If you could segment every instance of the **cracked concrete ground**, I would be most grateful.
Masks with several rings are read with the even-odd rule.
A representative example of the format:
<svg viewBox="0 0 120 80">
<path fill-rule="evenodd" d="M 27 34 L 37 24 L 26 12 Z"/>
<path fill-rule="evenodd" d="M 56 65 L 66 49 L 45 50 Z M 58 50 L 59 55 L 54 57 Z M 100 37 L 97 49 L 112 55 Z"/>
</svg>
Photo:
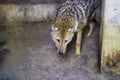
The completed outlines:
<svg viewBox="0 0 120 80">
<path fill-rule="evenodd" d="M 0 25 L 0 80 L 119 80 L 120 76 L 110 73 L 100 73 L 99 64 L 100 59 L 99 58 L 100 53 L 99 52 L 99 46 L 98 48 L 99 42 L 98 44 L 99 38 L 99 27 L 97 24 L 96 26 L 93 33 L 91 37 L 85 37 L 86 32 L 87 34 L 88 28 L 86 28 L 83 35 L 81 56 L 79 60 L 74 58 L 75 44 L 75 37 L 74 39 L 69 46 L 68 53 L 67 51 L 68 55 L 66 58 L 63 58 L 57 54 L 57 51 L 53 42 L 50 36 L 51 24 L 49 23 L 28 23 L 20 24 L 16 23 L 18 24 L 6 25 Z"/>
</svg>

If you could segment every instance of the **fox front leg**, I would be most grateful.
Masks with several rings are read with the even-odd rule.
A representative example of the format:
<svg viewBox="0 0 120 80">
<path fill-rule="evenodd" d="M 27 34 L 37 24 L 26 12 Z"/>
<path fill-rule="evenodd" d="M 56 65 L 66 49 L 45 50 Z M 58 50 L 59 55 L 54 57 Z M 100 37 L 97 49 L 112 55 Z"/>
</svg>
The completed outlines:
<svg viewBox="0 0 120 80">
<path fill-rule="evenodd" d="M 80 58 L 81 47 L 82 35 L 83 30 L 87 23 L 87 19 L 85 17 L 79 28 L 77 32 L 77 36 L 76 45 L 76 49 L 75 56 L 77 59 Z"/>
<path fill-rule="evenodd" d="M 81 45 L 82 35 L 82 30 L 79 30 L 77 33 L 77 34 L 76 47 L 75 58 L 78 58 L 76 59 L 80 58 Z"/>
</svg>

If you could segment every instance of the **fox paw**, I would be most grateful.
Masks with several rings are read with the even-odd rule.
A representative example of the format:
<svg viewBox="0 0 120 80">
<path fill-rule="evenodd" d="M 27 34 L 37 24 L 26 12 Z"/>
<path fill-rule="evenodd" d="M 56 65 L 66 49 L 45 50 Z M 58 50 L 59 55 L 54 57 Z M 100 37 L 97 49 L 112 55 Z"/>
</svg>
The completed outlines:
<svg viewBox="0 0 120 80">
<path fill-rule="evenodd" d="M 90 34 L 86 34 L 86 37 L 90 37 L 92 35 Z"/>
<path fill-rule="evenodd" d="M 78 53 L 76 53 L 75 56 L 76 59 L 79 59 L 80 58 L 80 54 Z"/>
</svg>

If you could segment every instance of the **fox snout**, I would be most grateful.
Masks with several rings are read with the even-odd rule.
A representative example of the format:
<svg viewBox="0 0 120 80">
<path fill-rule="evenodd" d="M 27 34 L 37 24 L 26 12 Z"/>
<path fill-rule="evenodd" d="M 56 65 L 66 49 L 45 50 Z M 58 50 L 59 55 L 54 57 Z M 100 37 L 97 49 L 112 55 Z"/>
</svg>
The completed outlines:
<svg viewBox="0 0 120 80">
<path fill-rule="evenodd" d="M 58 50 L 59 55 L 61 55 L 66 54 L 64 52 L 60 50 L 59 52 Z"/>
<path fill-rule="evenodd" d="M 61 35 L 61 32 L 52 32 L 52 38 L 55 43 L 56 46 L 59 54 L 62 55 L 66 55 L 67 47 L 68 45 L 71 41 L 74 35 L 74 33 L 67 32 L 63 35 Z"/>
<path fill-rule="evenodd" d="M 58 53 L 61 55 L 65 55 L 66 53 L 66 47 L 62 46 L 61 45 L 58 49 Z"/>
</svg>

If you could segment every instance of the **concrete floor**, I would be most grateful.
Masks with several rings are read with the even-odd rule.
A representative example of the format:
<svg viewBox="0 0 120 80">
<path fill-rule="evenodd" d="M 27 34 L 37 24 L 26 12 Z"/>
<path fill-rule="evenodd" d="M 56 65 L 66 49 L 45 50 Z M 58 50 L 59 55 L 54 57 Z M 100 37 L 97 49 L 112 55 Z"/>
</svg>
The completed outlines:
<svg viewBox="0 0 120 80">
<path fill-rule="evenodd" d="M 88 29 L 85 29 L 82 42 L 82 48 L 81 57 L 80 59 L 76 59 L 74 58 L 75 44 L 75 37 L 74 39 L 69 46 L 68 52 L 68 56 L 65 58 L 63 58 L 57 54 L 57 51 L 53 42 L 50 36 L 50 27 L 51 29 L 50 23 L 42 24 L 44 23 L 34 23 L 28 24 L 30 23 L 26 23 L 22 24 L 2 25 L 0 27 L 0 80 L 120 80 L 120 76 L 118 75 L 113 74 L 109 73 L 100 73 L 100 70 L 98 66 L 100 66 L 99 61 L 99 57 L 100 55 L 98 46 L 99 34 L 99 28 L 96 24 L 96 26 L 92 35 L 90 38 L 85 37 L 86 32 L 87 34 Z"/>
</svg>

